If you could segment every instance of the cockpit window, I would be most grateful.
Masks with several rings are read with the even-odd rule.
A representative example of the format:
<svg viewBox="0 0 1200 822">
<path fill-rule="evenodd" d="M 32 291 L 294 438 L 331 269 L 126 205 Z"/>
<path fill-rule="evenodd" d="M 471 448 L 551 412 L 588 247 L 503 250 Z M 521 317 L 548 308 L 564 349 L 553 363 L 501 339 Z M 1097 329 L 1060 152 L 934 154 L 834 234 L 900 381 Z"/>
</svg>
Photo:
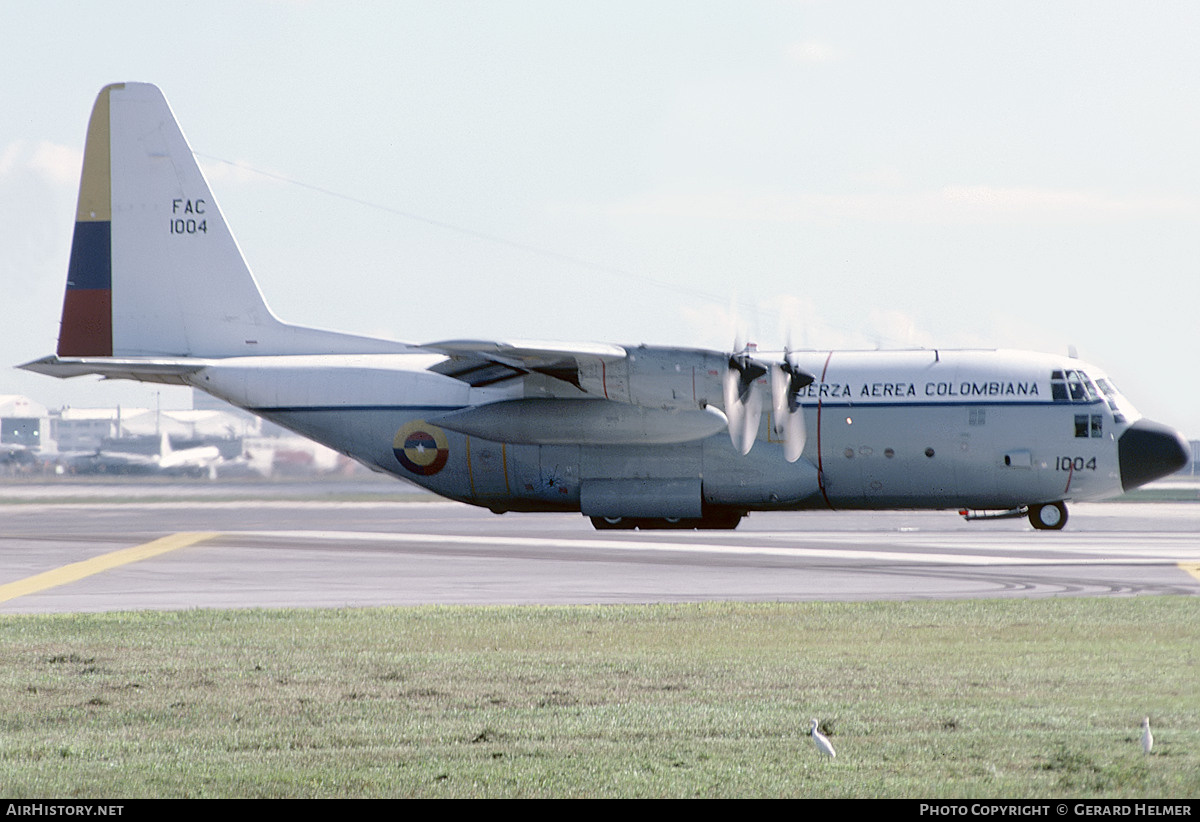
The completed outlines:
<svg viewBox="0 0 1200 822">
<path fill-rule="evenodd" d="M 1090 402 L 1098 399 L 1098 392 L 1085 372 L 1072 370 L 1054 370 L 1052 374 L 1051 383 L 1052 399 L 1057 402 Z"/>
<path fill-rule="evenodd" d="M 1111 382 L 1105 378 L 1099 378 L 1096 382 L 1099 389 L 1104 395 L 1107 401 L 1108 406 L 1113 413 L 1114 421 L 1118 423 L 1123 423 L 1127 420 L 1120 408 L 1120 402 L 1121 396 L 1119 392 Z"/>
<path fill-rule="evenodd" d="M 1084 402 L 1087 401 L 1098 399 L 1098 393 L 1094 385 L 1085 372 L 1081 371 L 1074 372 L 1076 381 L 1079 386 L 1079 390 Z"/>
</svg>

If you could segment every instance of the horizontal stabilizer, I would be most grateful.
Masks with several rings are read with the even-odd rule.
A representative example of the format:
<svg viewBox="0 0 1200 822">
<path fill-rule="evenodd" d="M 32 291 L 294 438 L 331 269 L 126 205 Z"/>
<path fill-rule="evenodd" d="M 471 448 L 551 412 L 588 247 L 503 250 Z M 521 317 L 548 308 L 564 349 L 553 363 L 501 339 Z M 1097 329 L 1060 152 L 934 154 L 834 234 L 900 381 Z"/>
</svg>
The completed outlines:
<svg viewBox="0 0 1200 822">
<path fill-rule="evenodd" d="M 58 357 L 52 355 L 18 366 L 24 370 L 60 378 L 67 378 L 86 375 L 98 375 L 110 379 L 128 379 L 147 382 L 184 385 L 188 384 L 184 377 L 196 373 L 212 363 L 208 360 L 187 358 L 121 358 L 99 357 Z"/>
</svg>

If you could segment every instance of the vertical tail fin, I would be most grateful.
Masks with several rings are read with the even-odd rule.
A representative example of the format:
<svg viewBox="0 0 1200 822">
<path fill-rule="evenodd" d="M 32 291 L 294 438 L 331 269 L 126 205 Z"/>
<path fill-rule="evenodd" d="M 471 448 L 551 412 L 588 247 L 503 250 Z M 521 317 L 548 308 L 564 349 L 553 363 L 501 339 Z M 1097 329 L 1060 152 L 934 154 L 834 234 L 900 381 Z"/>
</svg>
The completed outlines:
<svg viewBox="0 0 1200 822">
<path fill-rule="evenodd" d="M 109 133 L 109 93 L 120 86 L 107 86 L 98 96 L 89 122 L 72 245 L 57 353 L 61 356 L 111 356 L 113 352 L 111 300 L 111 177 Z"/>
<path fill-rule="evenodd" d="M 218 357 L 265 354 L 373 353 L 406 350 L 404 344 L 284 324 L 270 312 L 160 89 L 150 84 L 125 83 L 106 86 L 97 98 L 89 124 L 58 348 L 58 357 Z"/>
</svg>

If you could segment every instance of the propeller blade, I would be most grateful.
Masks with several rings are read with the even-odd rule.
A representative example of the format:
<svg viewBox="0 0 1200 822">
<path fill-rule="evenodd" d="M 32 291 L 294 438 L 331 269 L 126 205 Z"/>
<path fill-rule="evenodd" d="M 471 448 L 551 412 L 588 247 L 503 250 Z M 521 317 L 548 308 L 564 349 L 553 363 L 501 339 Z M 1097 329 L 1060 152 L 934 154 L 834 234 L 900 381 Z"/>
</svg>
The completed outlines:
<svg viewBox="0 0 1200 822">
<path fill-rule="evenodd" d="M 798 393 L 816 379 L 790 361 L 790 352 L 785 351 L 784 360 L 772 367 L 773 426 L 776 434 L 784 437 L 784 454 L 788 462 L 795 462 L 802 454 L 806 438 L 803 411 L 798 402 Z"/>
<path fill-rule="evenodd" d="M 725 414 L 728 420 L 728 428 L 734 448 L 743 454 L 748 453 L 748 448 L 744 448 L 741 434 L 745 412 L 744 406 L 739 397 L 739 372 L 730 366 L 726 371 L 723 377 L 724 401 Z"/>
<path fill-rule="evenodd" d="M 802 454 L 806 441 L 806 431 L 803 416 L 803 411 L 799 406 L 789 411 L 785 419 L 784 429 L 783 433 L 785 437 L 784 446 L 785 459 L 790 463 L 797 461 Z"/>
<path fill-rule="evenodd" d="M 789 381 L 789 375 L 782 364 L 775 364 L 771 370 L 772 408 L 773 431 L 777 435 L 782 435 L 785 429 L 787 416 L 790 409 L 790 402 L 788 394 Z"/>
<path fill-rule="evenodd" d="M 738 351 L 729 357 L 728 366 L 723 377 L 725 413 L 729 421 L 729 430 L 732 444 L 743 455 L 748 454 L 757 438 L 762 409 L 762 396 L 754 387 L 754 383 L 767 372 L 767 368 L 743 351 Z"/>
<path fill-rule="evenodd" d="M 744 409 L 741 422 L 740 443 L 734 443 L 743 455 L 748 454 L 758 436 L 759 429 L 763 406 L 762 392 L 754 389 L 752 383 L 744 402 Z"/>
</svg>

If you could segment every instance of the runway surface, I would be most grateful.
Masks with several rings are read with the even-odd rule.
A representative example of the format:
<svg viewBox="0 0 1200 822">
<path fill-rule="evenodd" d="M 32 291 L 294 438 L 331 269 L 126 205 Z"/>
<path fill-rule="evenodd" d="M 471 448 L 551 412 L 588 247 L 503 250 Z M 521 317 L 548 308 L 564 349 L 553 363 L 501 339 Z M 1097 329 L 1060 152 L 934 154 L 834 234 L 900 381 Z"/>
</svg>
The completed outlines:
<svg viewBox="0 0 1200 822">
<path fill-rule="evenodd" d="M 736 532 L 595 532 L 579 514 L 496 515 L 466 506 L 441 502 L 319 502 L 282 499 L 246 502 L 108 502 L 101 499 L 83 504 L 30 502 L 0 506 L 0 613 L 86 612 L 155 609 L 455 604 L 668 602 L 714 600 L 872 600 L 1080 595 L 1200 594 L 1200 503 L 1118 503 L 1073 505 L 1066 531 L 1037 533 L 1023 520 L 967 523 L 951 512 L 752 514 Z"/>
</svg>

